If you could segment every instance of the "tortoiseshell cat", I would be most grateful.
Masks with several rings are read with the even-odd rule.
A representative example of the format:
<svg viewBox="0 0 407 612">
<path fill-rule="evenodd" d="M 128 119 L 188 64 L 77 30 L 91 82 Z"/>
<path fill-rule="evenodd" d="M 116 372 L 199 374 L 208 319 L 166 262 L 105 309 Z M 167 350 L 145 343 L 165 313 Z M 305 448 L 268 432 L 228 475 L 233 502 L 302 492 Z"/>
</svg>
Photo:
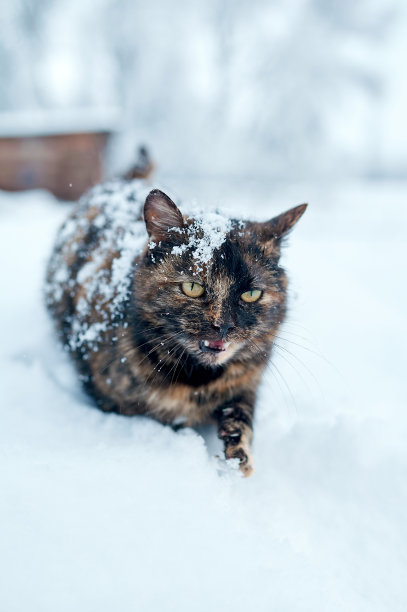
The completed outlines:
<svg viewBox="0 0 407 612">
<path fill-rule="evenodd" d="M 252 425 L 257 389 L 279 327 L 285 317 L 287 278 L 279 263 L 281 240 L 304 213 L 306 205 L 300 205 L 264 223 L 229 219 L 217 213 L 183 215 L 171 199 L 157 188 L 148 194 L 141 180 L 118 180 L 93 188 L 79 203 L 60 231 L 48 269 L 47 300 L 67 349 L 71 352 L 85 387 L 102 410 L 128 415 L 146 414 L 166 424 L 191 426 L 212 421 L 217 422 L 219 438 L 223 439 L 226 458 L 237 458 L 243 475 L 250 475 L 253 469 L 251 450 Z M 144 221 L 141 208 L 145 198 Z"/>
</svg>

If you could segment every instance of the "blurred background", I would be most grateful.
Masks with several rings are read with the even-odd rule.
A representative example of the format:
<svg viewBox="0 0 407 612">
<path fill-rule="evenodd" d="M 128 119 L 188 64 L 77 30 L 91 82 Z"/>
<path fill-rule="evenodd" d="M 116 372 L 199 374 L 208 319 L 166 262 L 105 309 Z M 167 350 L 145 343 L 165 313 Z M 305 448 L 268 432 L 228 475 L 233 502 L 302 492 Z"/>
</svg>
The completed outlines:
<svg viewBox="0 0 407 612">
<path fill-rule="evenodd" d="M 401 0 L 261 0 L 151 1 L 117 0 L 2 0 L 0 16 L 0 179 L 2 188 L 34 187 L 49 184 L 61 197 L 75 199 L 84 188 L 102 177 L 122 170 L 132 163 L 138 143 L 148 144 L 163 176 L 250 181 L 331 181 L 335 179 L 403 179 L 407 177 L 407 134 L 405 116 L 407 105 L 407 84 L 405 64 L 407 59 L 407 4 Z"/>
</svg>

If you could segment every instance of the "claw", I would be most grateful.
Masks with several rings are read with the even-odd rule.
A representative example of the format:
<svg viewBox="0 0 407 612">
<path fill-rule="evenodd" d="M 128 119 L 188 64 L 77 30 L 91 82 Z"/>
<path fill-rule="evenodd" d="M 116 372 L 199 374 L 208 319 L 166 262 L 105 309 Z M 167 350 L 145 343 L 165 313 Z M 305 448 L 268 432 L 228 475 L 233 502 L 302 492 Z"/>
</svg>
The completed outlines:
<svg viewBox="0 0 407 612">
<path fill-rule="evenodd" d="M 239 468 L 244 478 L 252 475 L 254 471 L 252 458 L 251 454 L 249 450 L 242 447 L 227 447 L 225 450 L 225 457 L 228 459 L 239 459 Z"/>
<path fill-rule="evenodd" d="M 243 465 L 239 465 L 239 468 L 242 473 L 243 477 L 245 477 L 245 478 L 249 477 L 254 473 L 254 469 L 252 465 L 251 464 L 250 464 Z"/>
</svg>

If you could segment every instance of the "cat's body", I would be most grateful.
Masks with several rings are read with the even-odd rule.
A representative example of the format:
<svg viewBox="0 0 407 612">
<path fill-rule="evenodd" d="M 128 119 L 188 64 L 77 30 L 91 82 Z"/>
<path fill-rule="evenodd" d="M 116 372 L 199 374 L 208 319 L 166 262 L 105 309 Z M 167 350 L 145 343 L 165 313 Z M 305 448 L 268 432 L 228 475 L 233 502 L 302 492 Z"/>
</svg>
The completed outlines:
<svg viewBox="0 0 407 612">
<path fill-rule="evenodd" d="M 183 216 L 169 197 L 157 190 L 150 193 L 142 210 L 146 192 L 144 184 L 135 180 L 113 182 L 95 188 L 81 201 L 60 231 L 48 269 L 47 300 L 67 349 L 72 353 L 84 384 L 101 409 L 127 415 L 148 414 L 164 423 L 190 426 L 215 421 L 218 425 L 218 434 L 224 440 L 226 457 L 239 459 L 242 471 L 247 475 L 253 470 L 250 449 L 253 415 L 257 389 L 286 309 L 286 276 L 278 264 L 281 238 L 305 211 L 304 204 L 266 223 L 241 222 L 212 213 L 191 217 Z"/>
</svg>

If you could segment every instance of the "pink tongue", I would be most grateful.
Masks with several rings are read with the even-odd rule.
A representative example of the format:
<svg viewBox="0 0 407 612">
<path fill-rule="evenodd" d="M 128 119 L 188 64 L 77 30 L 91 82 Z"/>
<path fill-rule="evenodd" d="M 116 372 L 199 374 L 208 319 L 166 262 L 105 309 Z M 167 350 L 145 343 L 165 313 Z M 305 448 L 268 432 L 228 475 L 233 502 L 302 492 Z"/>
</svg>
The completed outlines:
<svg viewBox="0 0 407 612">
<path fill-rule="evenodd" d="M 220 350 L 224 350 L 224 342 L 221 340 L 217 341 L 210 341 L 209 343 L 209 347 L 213 349 Z"/>
</svg>

